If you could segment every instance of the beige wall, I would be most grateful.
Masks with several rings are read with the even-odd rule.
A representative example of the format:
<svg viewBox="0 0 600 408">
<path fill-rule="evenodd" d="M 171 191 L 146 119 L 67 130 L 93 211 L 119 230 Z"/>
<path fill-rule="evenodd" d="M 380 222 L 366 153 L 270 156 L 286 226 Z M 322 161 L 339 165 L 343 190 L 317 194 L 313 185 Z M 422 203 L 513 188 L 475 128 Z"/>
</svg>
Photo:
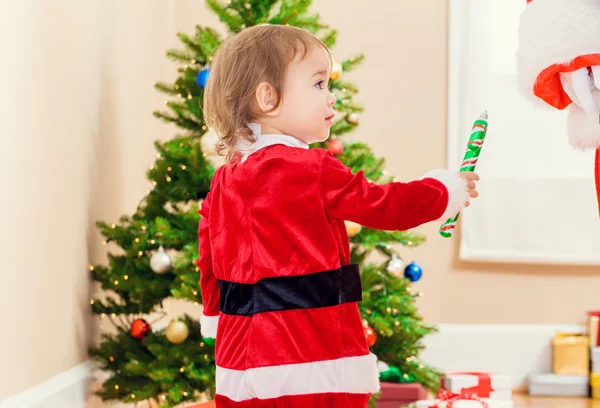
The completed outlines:
<svg viewBox="0 0 600 408">
<path fill-rule="evenodd" d="M 0 303 L 7 335 L 0 336 L 0 399 L 23 390 L 84 360 L 92 323 L 88 316 L 89 286 L 85 270 L 88 262 L 104 262 L 106 251 L 94 226 L 96 220 L 116 221 L 123 213 L 131 214 L 149 186 L 144 172 L 154 160 L 153 140 L 172 137 L 177 129 L 153 119 L 152 111 L 161 107 L 165 97 L 153 89 L 155 81 L 173 79 L 175 66 L 163 56 L 167 48 L 177 44 L 175 30 L 191 32 L 196 23 L 218 27 L 218 19 L 205 10 L 202 0 L 99 2 L 97 8 L 72 0 L 39 1 L 35 8 L 16 1 L 2 7 L 0 22 L 3 62 L 0 66 L 4 80 L 1 97 L 4 192 L 2 203 L 3 230 L 0 248 L 4 257 Z M 363 51 L 368 59 L 350 78 L 361 87 L 358 99 L 367 107 L 354 138 L 369 141 L 377 154 L 388 159 L 388 170 L 403 180 L 418 177 L 430 168 L 445 166 L 446 132 L 446 1 L 428 0 L 419 2 L 315 0 L 313 9 L 320 11 L 324 21 L 339 29 L 339 45 L 334 51 L 341 58 Z M 578 323 L 585 310 L 593 307 L 600 281 L 597 268 L 512 265 L 464 264 L 456 261 L 458 239 L 445 240 L 438 237 L 436 223 L 418 229 L 430 238 L 426 245 L 403 254 L 420 262 L 426 271 L 423 280 L 414 286 L 427 294 L 419 301 L 426 320 L 436 323 Z M 190 305 L 168 304 L 172 313 L 190 309 Z"/>
</svg>

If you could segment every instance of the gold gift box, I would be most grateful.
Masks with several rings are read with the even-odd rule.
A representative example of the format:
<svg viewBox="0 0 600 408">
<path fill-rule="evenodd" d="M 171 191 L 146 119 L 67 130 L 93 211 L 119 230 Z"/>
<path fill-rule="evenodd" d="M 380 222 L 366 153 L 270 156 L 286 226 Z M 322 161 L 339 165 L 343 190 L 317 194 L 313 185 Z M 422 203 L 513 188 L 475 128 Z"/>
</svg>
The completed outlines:
<svg viewBox="0 0 600 408">
<path fill-rule="evenodd" d="M 557 332 L 552 340 L 553 362 L 553 373 L 565 375 L 589 375 L 590 347 L 589 337 L 583 334 L 575 333 Z"/>
</svg>

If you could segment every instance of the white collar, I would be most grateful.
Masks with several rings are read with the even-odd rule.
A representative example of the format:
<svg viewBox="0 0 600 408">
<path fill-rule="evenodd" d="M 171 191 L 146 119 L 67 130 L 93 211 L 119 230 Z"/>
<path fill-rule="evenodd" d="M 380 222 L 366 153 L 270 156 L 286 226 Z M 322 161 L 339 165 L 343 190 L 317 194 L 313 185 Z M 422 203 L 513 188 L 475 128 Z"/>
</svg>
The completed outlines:
<svg viewBox="0 0 600 408">
<path fill-rule="evenodd" d="M 257 123 L 249 123 L 248 126 L 252 131 L 256 141 L 253 143 L 244 139 L 239 141 L 236 148 L 242 155 L 242 163 L 252 154 L 259 150 L 268 146 L 279 144 L 294 147 L 308 149 L 308 145 L 300 140 L 292 136 L 281 134 L 261 134 L 261 125 Z"/>
</svg>

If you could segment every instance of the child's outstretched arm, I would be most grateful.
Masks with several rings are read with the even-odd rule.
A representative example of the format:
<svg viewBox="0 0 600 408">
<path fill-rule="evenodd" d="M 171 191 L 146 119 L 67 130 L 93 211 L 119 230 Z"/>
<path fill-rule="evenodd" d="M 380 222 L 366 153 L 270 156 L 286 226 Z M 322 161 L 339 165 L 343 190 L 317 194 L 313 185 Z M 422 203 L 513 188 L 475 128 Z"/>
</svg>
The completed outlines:
<svg viewBox="0 0 600 408">
<path fill-rule="evenodd" d="M 209 194 L 203 202 L 199 212 L 201 216 L 198 233 L 199 245 L 199 256 L 197 265 L 200 270 L 200 282 L 203 305 L 203 313 L 201 319 L 201 333 L 203 337 L 210 338 L 216 338 L 219 315 L 219 306 L 220 296 L 218 284 L 215 276 L 213 270 L 208 224 L 210 208 Z"/>
<path fill-rule="evenodd" d="M 407 230 L 428 222 L 453 217 L 468 204 L 469 196 L 476 196 L 474 181 L 477 177 L 472 174 L 462 174 L 445 170 L 435 170 L 428 173 L 421 179 L 406 183 L 400 182 L 379 185 L 367 180 L 362 171 L 352 175 L 351 170 L 327 151 L 323 157 L 320 173 L 320 180 L 325 207 L 330 217 L 355 222 L 369 228 L 384 230 Z"/>
</svg>

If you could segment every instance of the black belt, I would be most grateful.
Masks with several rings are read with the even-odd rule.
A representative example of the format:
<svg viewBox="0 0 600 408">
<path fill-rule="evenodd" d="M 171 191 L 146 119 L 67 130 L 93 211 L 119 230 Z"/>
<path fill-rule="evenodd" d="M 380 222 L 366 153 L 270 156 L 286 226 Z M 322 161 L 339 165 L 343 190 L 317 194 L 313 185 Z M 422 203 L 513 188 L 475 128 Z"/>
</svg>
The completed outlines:
<svg viewBox="0 0 600 408">
<path fill-rule="evenodd" d="M 362 286 L 358 264 L 344 266 L 338 269 L 306 275 L 286 277 L 265 278 L 254 284 L 245 284 L 219 280 L 220 296 L 220 309 L 222 313 L 232 315 L 251 316 L 255 314 L 264 312 L 329 307 L 362 300 Z"/>
</svg>

